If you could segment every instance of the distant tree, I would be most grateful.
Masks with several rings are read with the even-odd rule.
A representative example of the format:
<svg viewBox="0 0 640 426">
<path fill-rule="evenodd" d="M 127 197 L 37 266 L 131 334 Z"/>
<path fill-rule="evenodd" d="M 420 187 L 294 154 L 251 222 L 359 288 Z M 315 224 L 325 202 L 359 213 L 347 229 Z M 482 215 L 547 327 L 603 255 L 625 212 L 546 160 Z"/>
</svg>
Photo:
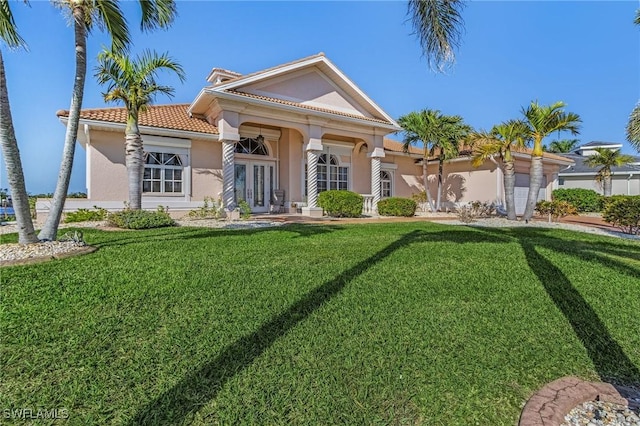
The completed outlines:
<svg viewBox="0 0 640 426">
<path fill-rule="evenodd" d="M 585 162 L 590 167 L 597 167 L 601 166 L 596 175 L 596 181 L 603 185 L 604 192 L 604 196 L 611 196 L 612 188 L 611 167 L 620 167 L 634 162 L 634 157 L 620 153 L 620 150 L 614 150 L 603 148 L 594 148 L 597 153 L 588 157 Z"/>
<path fill-rule="evenodd" d="M 439 71 L 443 71 L 455 62 L 454 48 L 459 47 L 461 35 L 464 25 L 461 12 L 465 5 L 463 0 L 408 0 L 408 13 L 411 18 L 415 34 L 418 38 L 424 54 L 430 66 Z"/>
<path fill-rule="evenodd" d="M 539 190 L 542 184 L 543 173 L 542 154 L 543 156 L 542 142 L 545 137 L 556 131 L 568 131 L 574 135 L 579 134 L 579 128 L 581 120 L 577 114 L 563 111 L 565 106 L 564 102 L 557 102 L 548 106 L 541 106 L 536 101 L 532 101 L 528 107 L 522 109 L 522 113 L 529 128 L 529 133 L 533 143 L 533 149 L 531 155 L 530 176 L 530 181 L 528 197 L 524 215 L 524 220 L 529 220 L 533 215 L 538 196 Z"/>
<path fill-rule="evenodd" d="M 546 150 L 547 152 L 556 153 L 569 153 L 573 151 L 576 147 L 579 142 L 579 139 L 565 139 L 559 140 L 552 141 L 549 145 Z"/>
<path fill-rule="evenodd" d="M 527 124 L 521 120 L 510 120 L 493 127 L 490 132 L 472 132 L 468 137 L 469 143 L 474 146 L 473 163 L 474 168 L 482 165 L 486 160 L 497 156 L 500 160 L 499 166 L 503 172 L 503 177 L 505 192 L 505 201 L 508 220 L 516 220 L 515 197 L 515 164 L 511 150 L 517 148 L 523 148 L 530 142 L 530 133 Z"/>
<path fill-rule="evenodd" d="M 127 110 L 127 122 L 125 132 L 125 161 L 128 174 L 129 198 L 130 208 L 136 210 L 141 209 L 142 192 L 142 181 L 144 168 L 143 143 L 138 124 L 139 114 L 147 108 L 158 94 L 164 94 L 172 98 L 174 91 L 172 87 L 158 84 L 156 80 L 158 72 L 163 70 L 174 72 L 183 82 L 185 77 L 182 67 L 170 58 L 167 53 L 160 55 L 151 51 L 145 51 L 142 55 L 132 59 L 121 53 L 110 51 L 102 51 L 98 58 L 99 62 L 96 72 L 96 76 L 99 83 L 108 87 L 103 95 L 106 102 L 122 102 Z"/>
</svg>

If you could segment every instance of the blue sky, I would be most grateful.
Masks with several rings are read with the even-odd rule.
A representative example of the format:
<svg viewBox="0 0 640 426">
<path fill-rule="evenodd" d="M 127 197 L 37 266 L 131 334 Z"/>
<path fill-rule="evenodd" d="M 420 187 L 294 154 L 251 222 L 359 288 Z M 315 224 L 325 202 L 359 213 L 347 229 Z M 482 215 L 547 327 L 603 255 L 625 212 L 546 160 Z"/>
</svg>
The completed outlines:
<svg viewBox="0 0 640 426">
<path fill-rule="evenodd" d="M 472 127 L 483 128 L 520 115 L 521 107 L 534 100 L 547 104 L 561 99 L 568 104 L 567 110 L 578 113 L 584 121 L 580 138 L 582 144 L 593 140 L 623 142 L 627 117 L 640 96 L 640 28 L 631 24 L 639 1 L 470 1 L 464 11 L 465 31 L 454 69 L 443 75 L 429 70 L 407 18 L 406 1 L 300 2 L 238 2 L 178 1 L 179 16 L 171 29 L 146 35 L 139 32 L 137 2 L 125 2 L 134 41 L 133 54 L 147 48 L 168 53 L 184 67 L 188 80 L 183 84 L 173 77 L 163 81 L 176 87 L 174 99 L 160 98 L 157 103 L 191 102 L 206 83 L 205 78 L 214 66 L 247 74 L 322 51 L 393 118 L 423 108 L 437 108 L 447 114 L 460 114 Z M 65 131 L 54 112 L 69 107 L 74 68 L 73 31 L 60 11 L 45 1 L 31 1 L 29 8 L 20 2 L 11 2 L 19 29 L 29 45 L 29 52 L 3 50 L 13 116 L 29 193 L 52 192 L 55 186 Z M 96 55 L 109 40 L 97 31 L 89 37 L 89 70 L 83 107 L 105 107 L 93 75 Z M 78 145 L 70 191 L 85 191 L 84 151 Z M 0 188 L 8 187 L 3 163 Z M 635 153 L 625 142 L 624 152 Z"/>
</svg>

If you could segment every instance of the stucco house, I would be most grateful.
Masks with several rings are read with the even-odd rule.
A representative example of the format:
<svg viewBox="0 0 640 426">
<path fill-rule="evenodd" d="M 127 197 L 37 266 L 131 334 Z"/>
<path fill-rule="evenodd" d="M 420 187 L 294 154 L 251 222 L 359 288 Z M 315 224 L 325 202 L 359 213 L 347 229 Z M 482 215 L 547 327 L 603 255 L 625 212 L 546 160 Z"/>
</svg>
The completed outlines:
<svg viewBox="0 0 640 426">
<path fill-rule="evenodd" d="M 317 207 L 317 193 L 330 189 L 346 189 L 365 195 L 365 212 L 373 212 L 380 198 L 395 196 L 408 197 L 423 190 L 421 150 L 414 148 L 404 154 L 401 143 L 386 137 L 401 130 L 396 121 L 362 91 L 322 53 L 247 75 L 215 67 L 207 78 L 209 84 L 199 92 L 192 103 L 153 106 L 139 116 L 146 155 L 146 165 L 143 181 L 143 208 L 154 208 L 159 205 L 168 206 L 174 213 L 196 208 L 207 196 L 222 200 L 226 207 L 233 208 L 241 198 L 246 200 L 254 213 L 269 212 L 274 189 L 284 190 L 286 207 L 304 204 L 303 215 L 320 215 L 323 211 Z M 124 146 L 125 108 L 82 109 L 77 140 L 86 153 L 86 181 L 88 198 L 84 200 L 68 200 L 65 209 L 96 206 L 120 210 L 128 197 Z M 447 163 L 445 170 L 446 205 L 475 200 L 503 202 L 502 173 L 495 162 L 488 161 L 480 168 L 473 168 L 469 157 L 461 157 Z M 541 192 L 541 198 L 548 198 L 557 183 L 558 170 L 572 163 L 565 158 L 549 154 L 544 156 L 545 184 Z M 525 151 L 516 154 L 519 194 L 528 186 L 529 153 Z M 68 111 L 58 111 L 58 116 L 66 124 Z M 435 175 L 438 165 L 429 161 L 430 174 Z M 46 201 L 38 204 L 40 210 L 46 211 Z"/>
<path fill-rule="evenodd" d="M 622 144 L 618 143 L 593 141 L 581 146 L 571 153 L 562 155 L 572 160 L 574 164 L 568 167 L 562 169 L 559 173 L 559 188 L 578 188 L 591 189 L 603 194 L 603 186 L 595 180 L 599 167 L 589 167 L 585 162 L 590 155 L 596 154 L 595 148 L 601 148 L 613 150 L 618 150 L 622 148 Z M 612 195 L 640 195 L 640 157 L 635 157 L 635 162 L 631 164 L 620 167 L 612 167 Z"/>
</svg>

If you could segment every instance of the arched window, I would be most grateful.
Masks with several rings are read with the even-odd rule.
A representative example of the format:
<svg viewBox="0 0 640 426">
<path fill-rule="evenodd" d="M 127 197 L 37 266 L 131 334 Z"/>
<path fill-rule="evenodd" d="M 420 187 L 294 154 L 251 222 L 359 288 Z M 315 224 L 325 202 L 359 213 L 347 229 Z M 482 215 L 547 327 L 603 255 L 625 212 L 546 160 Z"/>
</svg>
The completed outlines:
<svg viewBox="0 0 640 426">
<path fill-rule="evenodd" d="M 259 137 L 257 138 L 242 138 L 236 143 L 235 148 L 235 153 L 268 156 L 268 150 L 264 143 L 264 138 Z"/>
<path fill-rule="evenodd" d="M 338 159 L 335 155 L 325 154 L 321 154 L 318 159 L 317 174 L 318 188 L 318 192 L 329 190 L 348 190 L 348 167 L 340 167 Z"/>
<path fill-rule="evenodd" d="M 385 170 L 381 170 L 380 175 L 380 192 L 381 198 L 392 197 L 392 172 Z"/>
<path fill-rule="evenodd" d="M 179 155 L 171 153 L 145 152 L 145 165 L 143 177 L 143 192 L 148 193 L 181 193 L 183 190 L 183 163 Z"/>
</svg>

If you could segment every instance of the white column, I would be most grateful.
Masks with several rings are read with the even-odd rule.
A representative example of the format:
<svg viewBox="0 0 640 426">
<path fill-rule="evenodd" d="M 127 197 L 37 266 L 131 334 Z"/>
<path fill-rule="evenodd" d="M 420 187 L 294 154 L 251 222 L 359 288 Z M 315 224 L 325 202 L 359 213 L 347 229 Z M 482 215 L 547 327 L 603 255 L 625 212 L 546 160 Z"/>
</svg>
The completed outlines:
<svg viewBox="0 0 640 426">
<path fill-rule="evenodd" d="M 380 147 L 377 147 L 368 155 L 371 159 L 371 194 L 373 198 L 372 204 L 372 208 L 373 212 L 377 214 L 377 204 L 380 200 L 380 191 L 381 183 L 380 179 L 381 163 L 381 158 L 385 157 L 384 149 Z"/>
<path fill-rule="evenodd" d="M 318 151 L 314 150 L 307 150 L 307 208 L 317 208 L 317 173 L 318 155 Z"/>
<path fill-rule="evenodd" d="M 380 178 L 381 166 L 381 162 L 380 157 L 371 157 L 371 193 L 373 197 L 373 208 L 376 213 L 377 211 L 377 204 L 380 200 L 381 184 Z"/>
<path fill-rule="evenodd" d="M 235 171 L 234 162 L 235 142 L 231 140 L 224 140 L 222 143 L 223 159 L 222 157 L 223 165 L 223 200 L 225 209 L 232 210 L 235 208 L 234 195 L 234 187 Z"/>
</svg>

